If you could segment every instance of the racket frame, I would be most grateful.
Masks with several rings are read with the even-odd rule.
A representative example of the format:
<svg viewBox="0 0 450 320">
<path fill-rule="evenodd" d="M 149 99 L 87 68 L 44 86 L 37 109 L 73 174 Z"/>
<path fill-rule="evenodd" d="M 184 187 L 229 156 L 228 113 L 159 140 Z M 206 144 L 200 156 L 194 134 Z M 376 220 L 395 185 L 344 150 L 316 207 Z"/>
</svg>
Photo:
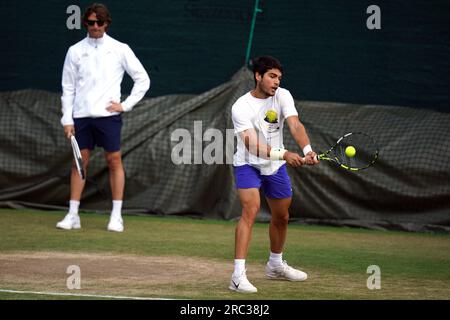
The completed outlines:
<svg viewBox="0 0 450 320">
<path fill-rule="evenodd" d="M 379 150 L 377 145 L 374 140 L 371 136 L 365 133 L 361 132 L 350 132 L 340 137 L 336 142 L 330 149 L 323 153 L 317 155 L 316 158 L 319 160 L 323 160 L 332 162 L 343 168 L 347 170 L 353 171 L 357 171 L 369 168 L 372 165 L 377 161 L 378 157 Z M 366 136 L 371 139 L 371 140 L 375 147 L 375 153 L 373 158 L 371 162 L 367 165 L 363 167 L 359 168 L 349 167 L 343 164 L 339 161 L 338 157 L 333 156 L 335 157 L 330 156 L 335 148 L 340 144 L 342 140 L 354 134 L 361 134 Z"/>
<path fill-rule="evenodd" d="M 72 135 L 71 138 L 71 142 L 73 154 L 77 170 L 82 180 L 86 179 L 85 178 L 85 175 L 83 165 L 82 156 L 77 142 L 75 136 Z"/>
</svg>

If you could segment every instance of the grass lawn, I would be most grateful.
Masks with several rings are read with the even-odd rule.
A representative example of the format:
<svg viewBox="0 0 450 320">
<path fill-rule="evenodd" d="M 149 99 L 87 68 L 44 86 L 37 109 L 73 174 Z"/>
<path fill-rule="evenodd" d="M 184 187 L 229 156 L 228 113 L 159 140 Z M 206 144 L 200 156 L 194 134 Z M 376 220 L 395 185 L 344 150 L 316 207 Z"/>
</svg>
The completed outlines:
<svg viewBox="0 0 450 320">
<path fill-rule="evenodd" d="M 254 226 L 250 252 L 247 260 L 248 276 L 259 292 L 250 296 L 232 292 L 227 289 L 233 267 L 234 233 L 236 222 L 167 217 L 124 215 L 125 232 L 120 234 L 105 231 L 109 216 L 97 214 L 81 214 L 82 230 L 65 231 L 56 229 L 55 224 L 64 216 L 64 212 L 2 209 L 0 213 L 0 289 L 32 291 L 72 292 L 65 287 L 65 279 L 70 276 L 63 269 L 59 279 L 50 268 L 56 265 L 54 253 L 70 255 L 66 259 L 84 255 L 92 263 L 97 255 L 102 257 L 105 266 L 111 264 L 114 277 L 107 277 L 90 265 L 85 284 L 78 292 L 110 295 L 191 299 L 275 299 L 279 300 L 330 299 L 450 299 L 450 235 L 367 230 L 363 229 L 290 225 L 288 229 L 288 237 L 283 257 L 293 266 L 299 267 L 309 274 L 308 280 L 300 283 L 268 280 L 264 276 L 264 267 L 268 257 L 268 225 L 259 223 Z M 372 265 L 379 266 L 381 273 L 381 289 L 371 291 L 367 287 L 367 268 Z M 0 299 L 67 299 L 72 297 L 48 296 L 0 292 Z M 22 261 L 37 261 L 42 265 L 36 279 L 14 264 Z M 124 270 L 120 271 L 113 264 L 122 257 L 128 264 L 128 270 L 135 265 L 137 269 L 123 278 Z M 158 273 L 166 275 L 167 279 L 159 280 Z M 41 253 L 49 259 L 38 259 Z M 140 277 L 146 275 L 145 281 L 139 282 Z M 27 256 L 32 256 L 36 260 L 26 260 Z"/>
</svg>

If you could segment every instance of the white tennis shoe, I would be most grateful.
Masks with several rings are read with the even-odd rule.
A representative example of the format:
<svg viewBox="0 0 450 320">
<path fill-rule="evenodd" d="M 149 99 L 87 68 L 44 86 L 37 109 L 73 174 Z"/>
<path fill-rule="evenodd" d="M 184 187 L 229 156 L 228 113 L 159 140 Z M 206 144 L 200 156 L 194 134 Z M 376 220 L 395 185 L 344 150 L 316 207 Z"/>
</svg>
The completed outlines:
<svg viewBox="0 0 450 320">
<path fill-rule="evenodd" d="M 57 223 L 56 226 L 57 228 L 62 229 L 68 230 L 75 229 L 79 229 L 81 228 L 80 219 L 78 215 L 76 214 L 68 213 L 64 218 L 64 219 Z"/>
<path fill-rule="evenodd" d="M 240 276 L 236 276 L 233 274 L 231 278 L 229 289 L 235 291 L 243 293 L 253 293 L 257 292 L 257 288 L 252 285 L 247 278 L 245 270 Z"/>
<path fill-rule="evenodd" d="M 286 261 L 283 261 L 281 266 L 280 266 L 273 268 L 267 262 L 266 269 L 266 276 L 272 279 L 280 279 L 292 281 L 304 281 L 307 279 L 307 275 L 305 272 L 301 271 L 289 266 Z"/>
<path fill-rule="evenodd" d="M 115 216 L 111 215 L 107 228 L 108 231 L 119 232 L 123 232 L 124 230 L 123 219 L 120 217 Z"/>
</svg>

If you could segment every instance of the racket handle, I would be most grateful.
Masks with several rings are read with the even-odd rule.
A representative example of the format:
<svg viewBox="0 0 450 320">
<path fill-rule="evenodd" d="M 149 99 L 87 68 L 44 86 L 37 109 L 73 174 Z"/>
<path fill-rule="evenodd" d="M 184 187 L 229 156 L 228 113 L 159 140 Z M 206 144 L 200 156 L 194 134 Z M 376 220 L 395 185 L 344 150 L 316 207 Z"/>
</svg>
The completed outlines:
<svg viewBox="0 0 450 320">
<path fill-rule="evenodd" d="M 316 155 L 315 158 L 316 159 L 319 161 L 320 161 L 319 156 L 320 155 Z M 301 158 L 305 161 L 306 158 L 305 157 Z"/>
</svg>

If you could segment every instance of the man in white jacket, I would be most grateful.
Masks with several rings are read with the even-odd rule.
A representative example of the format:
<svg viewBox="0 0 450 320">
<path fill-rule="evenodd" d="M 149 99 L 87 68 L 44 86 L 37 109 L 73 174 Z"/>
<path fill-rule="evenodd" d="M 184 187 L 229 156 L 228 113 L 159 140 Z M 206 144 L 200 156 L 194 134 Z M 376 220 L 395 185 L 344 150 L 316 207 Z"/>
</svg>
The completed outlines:
<svg viewBox="0 0 450 320">
<path fill-rule="evenodd" d="M 124 228 L 121 213 L 125 180 L 120 150 L 121 130 L 122 124 L 121 113 L 129 111 L 143 98 L 150 86 L 150 80 L 146 71 L 129 46 L 110 37 L 106 32 L 111 24 L 112 20 L 106 5 L 95 3 L 88 7 L 83 17 L 83 23 L 88 32 L 87 37 L 69 48 L 65 59 L 62 76 L 62 123 L 65 135 L 69 140 L 72 135 L 76 137 L 81 151 L 85 173 L 89 160 L 90 153 L 96 146 L 103 147 L 108 165 L 112 197 L 112 210 L 107 230 L 111 231 L 122 232 Z M 69 211 L 63 220 L 57 223 L 57 227 L 66 230 L 81 228 L 78 210 L 85 183 L 79 176 L 74 163 L 71 173 L 71 190 Z M 121 84 L 125 71 L 135 81 L 132 91 L 128 98 L 121 102 Z"/>
</svg>

